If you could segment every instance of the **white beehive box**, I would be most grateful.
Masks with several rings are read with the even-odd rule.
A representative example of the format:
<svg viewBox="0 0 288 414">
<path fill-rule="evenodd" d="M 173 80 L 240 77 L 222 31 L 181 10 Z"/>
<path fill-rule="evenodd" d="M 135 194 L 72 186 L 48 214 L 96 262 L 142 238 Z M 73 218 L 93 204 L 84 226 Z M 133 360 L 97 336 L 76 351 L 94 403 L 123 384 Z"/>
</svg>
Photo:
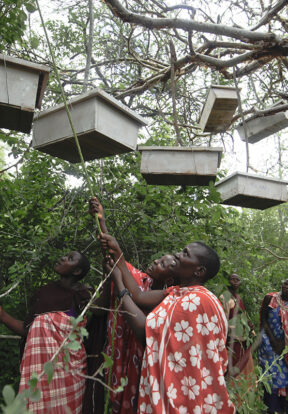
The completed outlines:
<svg viewBox="0 0 288 414">
<path fill-rule="evenodd" d="M 247 139 L 249 143 L 255 143 L 261 140 L 266 137 L 271 135 L 287 127 L 288 127 L 288 111 L 282 111 L 268 116 L 264 116 L 252 119 L 246 121 L 247 133 Z M 238 132 L 242 141 L 246 141 L 244 128 L 241 122 L 237 128 Z M 273 108 L 283 103 L 284 102 L 279 102 L 271 107 Z"/>
<path fill-rule="evenodd" d="M 218 167 L 220 166 L 222 152 L 222 148 L 202 147 L 156 147 L 142 146 L 137 148 L 141 153 L 141 164 L 140 171 L 147 183 L 157 185 L 197 185 L 202 186 L 209 185 L 210 180 L 215 182 Z"/>
<path fill-rule="evenodd" d="M 84 160 L 90 160 L 127 152 L 135 150 L 137 145 L 138 130 L 141 126 L 146 125 L 146 121 L 136 113 L 116 99 L 98 88 L 91 91 L 71 100 L 68 105 L 81 148 L 83 154 Z M 36 149 L 49 154 L 74 163 L 80 162 L 79 156 L 75 141 L 64 105 L 62 104 L 35 115 L 34 121 L 32 146 Z"/>
<path fill-rule="evenodd" d="M 272 178 L 259 176 L 245 173 L 235 172 L 230 176 L 216 183 L 215 185 L 221 196 L 223 204 L 258 209 L 262 210 L 287 202 L 287 186 L 288 182 Z"/>
<path fill-rule="evenodd" d="M 37 64 L 20 59 L 0 54 L 0 128 L 4 128 L 21 132 L 28 133 L 31 131 L 33 116 L 35 108 L 40 108 L 43 96 L 48 80 L 50 68 L 46 66 Z"/>
<path fill-rule="evenodd" d="M 209 90 L 200 118 L 199 125 L 203 132 L 209 132 L 216 133 L 224 131 L 228 128 L 231 122 L 233 116 L 238 105 L 238 100 L 237 95 L 236 88 L 232 87 L 217 85 L 212 85 Z"/>
</svg>

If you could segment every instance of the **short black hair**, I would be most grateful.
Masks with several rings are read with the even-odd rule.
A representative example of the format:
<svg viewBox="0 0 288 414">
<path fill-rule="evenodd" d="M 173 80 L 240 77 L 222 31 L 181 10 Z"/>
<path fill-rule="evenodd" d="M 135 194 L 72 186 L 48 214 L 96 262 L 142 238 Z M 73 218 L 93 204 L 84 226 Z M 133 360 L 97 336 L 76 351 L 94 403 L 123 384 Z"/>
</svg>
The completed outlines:
<svg viewBox="0 0 288 414">
<path fill-rule="evenodd" d="M 220 266 L 220 259 L 216 251 L 212 248 L 203 243 L 203 242 L 198 241 L 194 243 L 197 244 L 201 246 L 205 251 L 204 255 L 200 255 L 199 259 L 201 263 L 206 269 L 206 274 L 205 281 L 211 279 L 216 276 L 219 270 Z"/>
<path fill-rule="evenodd" d="M 81 273 L 77 276 L 78 281 L 79 280 L 83 279 L 88 272 L 89 272 L 90 268 L 90 263 L 88 259 L 84 253 L 79 252 L 81 256 L 81 257 L 79 261 L 78 265 L 81 269 Z"/>
</svg>

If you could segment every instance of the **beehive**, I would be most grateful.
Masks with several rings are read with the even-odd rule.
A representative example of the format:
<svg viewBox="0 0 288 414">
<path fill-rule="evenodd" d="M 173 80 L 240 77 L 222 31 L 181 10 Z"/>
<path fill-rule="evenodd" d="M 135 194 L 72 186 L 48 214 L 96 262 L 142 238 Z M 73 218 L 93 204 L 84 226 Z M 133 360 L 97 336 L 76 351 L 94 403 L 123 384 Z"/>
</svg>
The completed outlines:
<svg viewBox="0 0 288 414">
<path fill-rule="evenodd" d="M 206 100 L 201 113 L 199 124 L 200 128 L 205 132 L 209 132 L 216 133 L 224 131 L 228 128 L 231 122 L 233 116 L 238 105 L 238 100 L 237 95 L 236 88 L 226 86 L 218 85 L 212 85 L 209 90 Z"/>
<path fill-rule="evenodd" d="M 74 127 L 76 131 L 85 161 L 127 152 L 135 150 L 137 145 L 138 130 L 141 126 L 146 125 L 146 121 L 134 111 L 102 90 L 97 88 L 75 98 L 71 100 L 68 104 Z M 37 114 L 35 117 L 33 131 L 33 148 L 68 161 L 76 163 L 80 161 L 79 155 L 66 111 L 64 105 L 62 104 Z"/>
<path fill-rule="evenodd" d="M 249 143 L 256 143 L 264 138 L 276 133 L 285 128 L 288 127 L 288 111 L 282 111 L 268 116 L 263 116 L 256 118 L 249 119 L 246 121 L 247 133 L 247 139 Z M 244 128 L 242 123 L 236 128 L 239 134 L 242 141 L 246 141 Z M 271 107 L 273 108 L 284 103 L 281 101 Z"/>
<path fill-rule="evenodd" d="M 140 171 L 147 183 L 157 185 L 197 185 L 202 186 L 209 185 L 210 181 L 215 181 L 217 169 L 220 165 L 221 160 L 222 148 L 202 147 L 157 147 L 141 146 L 137 148 L 141 153 L 141 164 Z"/>
<path fill-rule="evenodd" d="M 268 177 L 263 177 L 251 174 L 236 172 L 231 175 L 216 183 L 215 185 L 221 196 L 223 204 L 263 210 L 283 203 L 287 202 L 287 183 L 288 182 Z"/>
<path fill-rule="evenodd" d="M 46 66 L 37 64 L 20 59 L 0 54 L 0 127 L 21 132 L 29 133 L 31 130 L 34 112 L 35 108 L 40 108 L 43 96 L 48 80 L 50 68 Z"/>
</svg>

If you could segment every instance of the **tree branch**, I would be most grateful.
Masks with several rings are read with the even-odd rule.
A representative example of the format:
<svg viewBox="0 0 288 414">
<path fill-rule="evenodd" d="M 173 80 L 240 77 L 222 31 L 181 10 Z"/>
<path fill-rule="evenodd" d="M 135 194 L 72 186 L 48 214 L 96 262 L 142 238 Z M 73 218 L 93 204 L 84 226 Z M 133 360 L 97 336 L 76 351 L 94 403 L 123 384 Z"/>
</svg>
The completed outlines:
<svg viewBox="0 0 288 414">
<path fill-rule="evenodd" d="M 197 22 L 193 20 L 174 18 L 152 18 L 140 15 L 129 11 L 121 4 L 119 0 L 103 0 L 107 5 L 115 16 L 119 18 L 124 22 L 132 23 L 150 29 L 176 28 L 188 31 L 194 30 L 198 32 L 227 36 L 240 40 L 245 41 L 257 42 L 261 41 L 268 42 L 273 42 L 277 41 L 276 35 L 272 33 L 256 32 L 218 24 Z"/>
</svg>

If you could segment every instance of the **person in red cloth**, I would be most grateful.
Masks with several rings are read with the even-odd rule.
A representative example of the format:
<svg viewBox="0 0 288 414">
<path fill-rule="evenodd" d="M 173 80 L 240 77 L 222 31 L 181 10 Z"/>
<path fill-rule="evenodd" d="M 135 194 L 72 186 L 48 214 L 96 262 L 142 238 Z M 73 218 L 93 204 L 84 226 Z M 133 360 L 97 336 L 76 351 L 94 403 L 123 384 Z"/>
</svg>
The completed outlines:
<svg viewBox="0 0 288 414">
<path fill-rule="evenodd" d="M 187 246 L 171 260 L 162 259 L 154 261 L 150 271 L 157 273 L 156 269 L 161 269 L 156 282 L 168 281 L 174 285 L 167 289 L 143 292 L 131 276 L 120 248 L 116 240 L 108 234 L 101 234 L 102 246 L 118 263 L 113 273 L 114 281 L 118 289 L 125 317 L 138 339 L 145 347 L 142 365 L 137 413 L 162 414 L 193 414 L 210 413 L 235 414 L 235 408 L 229 397 L 226 387 L 224 375 L 228 364 L 227 352 L 225 346 L 228 326 L 224 311 L 220 302 L 204 285 L 206 281 L 217 275 L 221 261 L 216 252 L 201 242 L 192 243 Z M 139 306 L 149 308 L 158 302 L 159 304 L 146 316 Z"/>
<path fill-rule="evenodd" d="M 251 350 L 252 339 L 255 334 L 252 323 L 249 320 L 247 316 L 244 304 L 239 294 L 237 293 L 241 283 L 240 277 L 235 273 L 229 275 L 229 285 L 227 290 L 223 292 L 219 298 L 222 304 L 227 318 L 229 322 L 229 328 L 227 345 L 229 358 L 228 370 L 230 376 L 237 377 L 241 374 L 245 376 L 247 380 L 254 371 L 254 365 Z"/>
<path fill-rule="evenodd" d="M 107 343 L 104 352 L 113 359 L 113 363 L 111 375 L 111 382 L 110 386 L 114 389 L 118 388 L 121 384 L 121 379 L 127 378 L 128 382 L 122 392 L 109 392 L 109 399 L 112 409 L 112 414 L 131 414 L 137 411 L 137 400 L 144 346 L 137 339 L 133 331 L 127 322 L 123 313 L 118 311 L 115 322 L 113 312 L 109 312 L 107 319 Z M 126 268 L 133 280 L 139 290 L 144 291 L 150 291 L 153 281 L 153 288 L 162 288 L 165 282 L 161 282 L 161 276 L 164 272 L 166 279 L 169 277 L 170 271 L 167 266 L 164 270 L 160 267 L 150 266 L 145 273 L 137 269 L 129 263 L 125 261 Z M 107 233 L 104 210 L 100 202 L 97 197 L 93 197 L 89 202 L 90 206 L 89 213 L 93 216 L 97 214 L 102 232 Z M 155 296 L 152 295 L 150 304 L 144 304 L 144 309 L 147 313 L 155 306 L 166 296 L 165 292 L 161 290 L 156 292 Z M 94 392 L 92 397 L 94 409 L 89 414 L 103 414 L 103 405 L 99 400 L 100 392 Z M 118 302 L 113 283 L 111 283 L 111 295 L 109 308 L 113 310 Z M 98 329 L 94 329 L 89 339 L 95 344 L 91 347 L 91 354 L 93 354 L 93 347 L 98 346 Z M 87 399 L 91 400 L 92 384 L 88 384 L 85 395 L 85 407 Z M 167 255 L 160 259 L 172 265 L 175 261 L 173 255 Z M 106 384 L 109 380 L 109 371 L 106 376 Z M 94 318 L 96 328 L 98 318 Z M 115 333 L 113 336 L 113 326 L 115 326 Z M 88 368 L 93 372 L 94 367 Z"/>
<path fill-rule="evenodd" d="M 30 311 L 25 321 L 15 319 L 0 306 L 0 321 L 16 333 L 25 338 L 25 346 L 20 368 L 21 376 L 19 392 L 27 388 L 32 373 L 40 374 L 43 370 L 45 363 L 49 361 L 65 339 L 72 330 L 71 317 L 77 317 L 89 300 L 93 292 L 80 282 L 89 270 L 90 266 L 89 262 L 85 255 L 76 251 L 73 251 L 61 257 L 56 263 L 54 267 L 55 272 L 60 276 L 60 280 L 52 282 L 40 288 L 34 295 L 30 304 Z M 41 399 L 36 402 L 28 400 L 27 407 L 30 412 L 36 412 L 40 414 L 62 414 L 67 411 L 77 414 L 82 414 L 82 400 L 85 386 L 86 362 L 86 354 L 83 343 L 78 350 L 69 350 L 70 359 L 68 363 L 68 370 L 65 369 L 64 352 L 59 353 L 52 380 L 48 385 L 47 376 L 43 375 L 37 385 L 41 392 Z M 101 306 L 104 295 L 97 305 Z"/>
</svg>

